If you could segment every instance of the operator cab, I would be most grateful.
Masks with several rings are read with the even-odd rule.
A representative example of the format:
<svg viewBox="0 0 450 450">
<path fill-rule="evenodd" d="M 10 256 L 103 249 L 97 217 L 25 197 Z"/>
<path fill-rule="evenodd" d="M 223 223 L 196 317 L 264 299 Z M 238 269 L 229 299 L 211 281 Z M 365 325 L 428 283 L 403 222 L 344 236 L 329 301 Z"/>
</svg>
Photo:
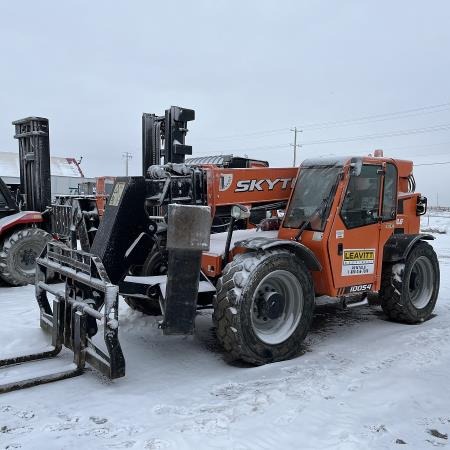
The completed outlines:
<svg viewBox="0 0 450 450">
<path fill-rule="evenodd" d="M 412 162 L 395 160 L 390 158 L 368 156 L 368 157 L 348 157 L 306 160 L 300 165 L 299 172 L 279 234 L 279 238 L 297 241 L 311 249 L 323 267 L 323 271 L 313 273 L 316 293 L 334 296 L 350 292 L 353 286 L 364 286 L 364 290 L 378 290 L 381 273 L 384 245 L 393 233 L 419 233 L 418 207 L 420 194 L 413 193 Z M 409 213 L 404 211 L 407 206 Z"/>
</svg>

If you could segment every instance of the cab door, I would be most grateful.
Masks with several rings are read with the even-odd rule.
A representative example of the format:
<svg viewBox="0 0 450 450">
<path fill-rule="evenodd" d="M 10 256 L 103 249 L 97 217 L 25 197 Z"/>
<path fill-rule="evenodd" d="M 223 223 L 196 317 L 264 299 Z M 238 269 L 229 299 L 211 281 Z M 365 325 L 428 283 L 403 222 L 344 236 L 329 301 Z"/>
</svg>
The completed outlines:
<svg viewBox="0 0 450 450">
<path fill-rule="evenodd" d="M 333 222 L 328 240 L 328 251 L 334 286 L 338 295 L 372 290 L 375 286 L 378 269 L 377 265 L 381 258 L 379 258 L 380 224 L 380 212 L 382 177 L 382 163 L 378 164 L 363 164 L 359 174 L 347 172 L 347 186 L 339 208 Z"/>
</svg>

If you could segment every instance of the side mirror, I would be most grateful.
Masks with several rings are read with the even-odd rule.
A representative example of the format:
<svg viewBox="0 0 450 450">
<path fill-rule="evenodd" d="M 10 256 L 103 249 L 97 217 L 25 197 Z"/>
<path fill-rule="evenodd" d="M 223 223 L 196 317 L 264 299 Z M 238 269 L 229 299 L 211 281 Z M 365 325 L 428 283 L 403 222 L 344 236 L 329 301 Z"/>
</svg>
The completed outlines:
<svg viewBox="0 0 450 450">
<path fill-rule="evenodd" d="M 355 176 L 359 176 L 361 172 L 362 166 L 362 159 L 360 158 L 352 158 L 350 164 L 351 170 L 351 174 Z"/>
<path fill-rule="evenodd" d="M 416 215 L 419 216 L 426 214 L 427 210 L 427 198 L 423 196 L 419 196 L 417 199 L 416 210 Z"/>
<path fill-rule="evenodd" d="M 246 219 L 250 217 L 250 209 L 243 205 L 233 205 L 231 209 L 231 216 L 236 220 Z"/>
</svg>

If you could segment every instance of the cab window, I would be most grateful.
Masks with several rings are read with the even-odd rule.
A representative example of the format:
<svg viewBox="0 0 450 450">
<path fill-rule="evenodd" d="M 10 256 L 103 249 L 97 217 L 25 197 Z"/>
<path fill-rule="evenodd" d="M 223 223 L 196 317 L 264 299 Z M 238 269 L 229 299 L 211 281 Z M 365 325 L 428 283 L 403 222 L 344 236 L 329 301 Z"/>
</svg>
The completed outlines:
<svg viewBox="0 0 450 450">
<path fill-rule="evenodd" d="M 387 163 L 385 172 L 384 181 L 383 194 L 382 217 L 382 221 L 387 221 L 395 219 L 396 215 L 397 195 L 397 170 L 395 166 L 391 163 Z"/>
<path fill-rule="evenodd" d="M 341 216 L 343 221 L 347 228 L 353 228 L 367 225 L 377 223 L 379 218 L 380 178 L 381 166 L 375 165 L 363 165 L 359 175 L 351 175 L 341 210 Z"/>
<path fill-rule="evenodd" d="M 316 166 L 312 167 L 301 167 L 298 178 L 285 216 L 284 227 L 291 228 L 299 228 L 306 223 L 306 230 L 323 231 L 328 217 L 337 183 L 338 177 L 342 171 L 342 167 L 338 166 Z"/>
</svg>

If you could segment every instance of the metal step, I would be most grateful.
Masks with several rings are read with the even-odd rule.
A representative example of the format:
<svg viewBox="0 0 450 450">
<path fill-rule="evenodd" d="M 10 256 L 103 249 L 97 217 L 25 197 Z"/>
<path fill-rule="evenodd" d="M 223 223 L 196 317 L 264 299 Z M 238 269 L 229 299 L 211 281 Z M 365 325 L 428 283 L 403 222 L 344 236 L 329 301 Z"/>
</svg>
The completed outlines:
<svg viewBox="0 0 450 450">
<path fill-rule="evenodd" d="M 161 297 L 165 298 L 167 279 L 167 275 L 159 275 L 155 276 L 127 276 L 119 285 L 119 294 L 123 296 L 138 297 L 146 298 L 149 288 L 158 287 L 160 290 Z M 201 275 L 204 279 L 199 281 L 198 291 L 199 293 L 212 292 L 216 292 L 216 288 L 202 272 Z"/>
<path fill-rule="evenodd" d="M 359 307 L 364 306 L 368 306 L 368 300 L 366 296 L 363 300 L 361 300 L 353 302 L 348 303 L 348 299 L 345 299 L 343 302 L 344 309 L 350 309 Z"/>
</svg>

